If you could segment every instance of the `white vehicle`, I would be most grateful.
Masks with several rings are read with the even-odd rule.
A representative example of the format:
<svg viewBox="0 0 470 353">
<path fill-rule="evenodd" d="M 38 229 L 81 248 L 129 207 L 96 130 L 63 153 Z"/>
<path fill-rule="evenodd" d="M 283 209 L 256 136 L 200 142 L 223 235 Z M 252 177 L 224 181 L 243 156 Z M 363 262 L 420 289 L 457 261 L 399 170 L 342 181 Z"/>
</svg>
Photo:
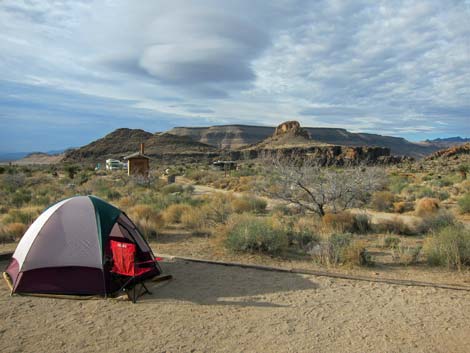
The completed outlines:
<svg viewBox="0 0 470 353">
<path fill-rule="evenodd" d="M 121 170 L 127 168 L 127 163 L 124 163 L 118 160 L 111 159 L 107 159 L 106 162 L 106 170 L 111 170 L 109 171 L 117 170 Z"/>
</svg>

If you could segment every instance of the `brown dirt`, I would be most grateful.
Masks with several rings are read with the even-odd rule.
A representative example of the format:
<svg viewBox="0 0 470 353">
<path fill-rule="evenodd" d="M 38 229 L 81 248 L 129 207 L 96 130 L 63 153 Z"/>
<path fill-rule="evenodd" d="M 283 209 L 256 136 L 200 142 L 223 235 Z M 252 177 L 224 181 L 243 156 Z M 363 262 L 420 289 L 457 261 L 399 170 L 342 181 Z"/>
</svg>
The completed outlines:
<svg viewBox="0 0 470 353">
<path fill-rule="evenodd" d="M 402 287 L 394 285 L 380 284 L 212 265 L 181 262 L 163 263 L 165 271 L 174 274 L 174 280 L 164 284 L 154 284 L 151 289 L 154 294 L 145 296 L 136 304 L 112 300 L 71 300 L 17 296 L 9 298 L 6 285 L 0 286 L 0 351 L 7 352 L 292 352 L 467 352 L 470 341 L 470 293 L 429 288 Z"/>
</svg>

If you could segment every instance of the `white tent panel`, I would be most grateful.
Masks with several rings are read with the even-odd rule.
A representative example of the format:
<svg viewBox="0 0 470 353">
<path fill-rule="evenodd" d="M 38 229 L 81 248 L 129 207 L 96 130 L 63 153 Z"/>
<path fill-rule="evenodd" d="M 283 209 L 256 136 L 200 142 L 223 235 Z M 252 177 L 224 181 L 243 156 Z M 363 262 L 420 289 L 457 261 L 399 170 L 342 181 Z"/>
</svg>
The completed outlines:
<svg viewBox="0 0 470 353">
<path fill-rule="evenodd" d="M 102 258 L 97 227 L 96 217 L 93 204 L 87 196 L 71 198 L 49 215 L 47 222 L 44 222 L 29 250 L 20 269 L 22 271 L 40 268 L 50 267 L 83 266 L 89 267 L 102 268 Z"/>
<path fill-rule="evenodd" d="M 21 239 L 14 253 L 13 258 L 15 258 L 19 264 L 20 268 L 23 264 L 25 258 L 29 250 L 37 235 L 44 225 L 49 219 L 52 214 L 65 203 L 71 199 L 67 199 L 53 205 L 43 212 L 32 224 Z"/>
</svg>

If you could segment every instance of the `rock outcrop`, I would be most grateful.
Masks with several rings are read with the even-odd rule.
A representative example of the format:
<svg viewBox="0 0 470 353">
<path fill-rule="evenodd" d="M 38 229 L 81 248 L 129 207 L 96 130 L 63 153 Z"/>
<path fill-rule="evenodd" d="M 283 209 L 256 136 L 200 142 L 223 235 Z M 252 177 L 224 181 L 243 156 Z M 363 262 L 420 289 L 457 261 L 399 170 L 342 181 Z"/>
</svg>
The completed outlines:
<svg viewBox="0 0 470 353">
<path fill-rule="evenodd" d="M 275 157 L 300 158 L 313 161 L 320 166 L 345 166 L 368 165 L 384 165 L 395 164 L 406 161 L 412 160 L 412 158 L 399 156 L 391 156 L 389 148 L 364 146 L 360 147 L 353 147 L 324 145 L 320 146 L 298 147 L 270 149 L 251 149 L 236 151 L 232 151 L 228 154 L 231 160 L 242 160 Z"/>
<path fill-rule="evenodd" d="M 288 134 L 294 136 L 299 136 L 303 137 L 307 139 L 311 139 L 310 138 L 308 131 L 302 128 L 301 127 L 299 122 L 297 121 L 288 121 L 279 125 L 275 130 L 273 137 L 279 136 L 281 135 Z"/>
<path fill-rule="evenodd" d="M 470 154 L 470 143 L 467 143 L 460 145 L 441 150 L 434 152 L 434 153 L 425 159 L 430 160 L 431 160 L 439 158 L 447 158 L 456 156 L 464 154 Z"/>
</svg>

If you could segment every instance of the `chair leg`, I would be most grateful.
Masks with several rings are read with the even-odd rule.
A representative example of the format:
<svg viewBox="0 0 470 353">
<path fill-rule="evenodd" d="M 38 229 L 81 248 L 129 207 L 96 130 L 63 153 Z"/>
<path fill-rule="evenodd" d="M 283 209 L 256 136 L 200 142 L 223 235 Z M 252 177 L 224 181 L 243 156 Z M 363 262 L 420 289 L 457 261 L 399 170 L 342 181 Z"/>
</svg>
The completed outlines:
<svg viewBox="0 0 470 353">
<path fill-rule="evenodd" d="M 145 293 L 143 294 L 148 293 L 150 295 L 152 295 L 152 292 L 150 292 L 144 282 L 142 282 L 142 285 L 145 290 Z"/>
</svg>

